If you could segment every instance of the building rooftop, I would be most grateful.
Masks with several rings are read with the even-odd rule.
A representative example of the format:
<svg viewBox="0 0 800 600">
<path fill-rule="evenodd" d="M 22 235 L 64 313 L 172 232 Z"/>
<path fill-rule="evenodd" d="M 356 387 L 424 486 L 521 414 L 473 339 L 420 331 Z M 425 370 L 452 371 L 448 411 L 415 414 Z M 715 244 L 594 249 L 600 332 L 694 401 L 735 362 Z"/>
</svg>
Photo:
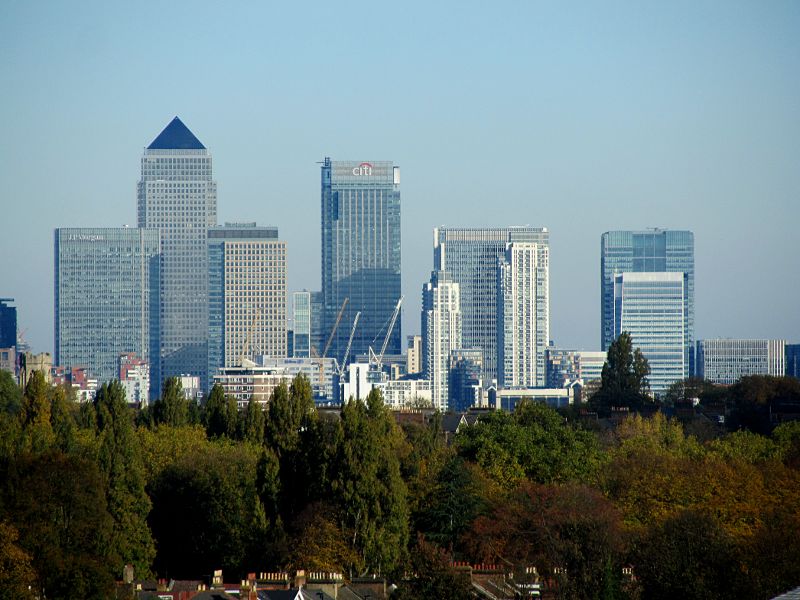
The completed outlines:
<svg viewBox="0 0 800 600">
<path fill-rule="evenodd" d="M 176 116 L 153 141 L 148 147 L 148 149 L 191 149 L 202 150 L 206 148 L 184 124 L 180 119 Z"/>
</svg>

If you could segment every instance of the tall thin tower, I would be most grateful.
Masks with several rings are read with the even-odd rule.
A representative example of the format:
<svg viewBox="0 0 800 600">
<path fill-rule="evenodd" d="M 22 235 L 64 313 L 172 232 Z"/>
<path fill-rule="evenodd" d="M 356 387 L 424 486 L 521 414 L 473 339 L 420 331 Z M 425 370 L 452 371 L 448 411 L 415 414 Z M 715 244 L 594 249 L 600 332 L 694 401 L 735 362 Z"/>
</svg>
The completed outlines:
<svg viewBox="0 0 800 600">
<path fill-rule="evenodd" d="M 208 286 L 207 229 L 216 225 L 217 186 L 212 177 L 212 158 L 207 149 L 176 116 L 145 150 L 141 160 L 141 178 L 138 184 L 138 226 L 159 229 L 162 249 L 160 310 L 161 316 L 160 339 L 160 371 L 162 379 L 183 374 L 200 375 L 203 388 L 207 387 Z M 153 383 L 160 391 L 161 380 Z"/>
</svg>

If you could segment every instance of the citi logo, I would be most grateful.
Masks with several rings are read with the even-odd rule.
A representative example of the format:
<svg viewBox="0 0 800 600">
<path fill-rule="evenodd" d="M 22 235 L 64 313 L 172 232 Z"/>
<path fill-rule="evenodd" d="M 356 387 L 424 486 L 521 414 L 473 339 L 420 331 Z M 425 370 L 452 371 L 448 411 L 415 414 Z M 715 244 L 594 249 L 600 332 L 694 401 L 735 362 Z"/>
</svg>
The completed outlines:
<svg viewBox="0 0 800 600">
<path fill-rule="evenodd" d="M 355 176 L 371 176 L 373 167 L 370 163 L 364 162 L 359 165 L 360 166 L 352 168 L 352 174 Z"/>
</svg>

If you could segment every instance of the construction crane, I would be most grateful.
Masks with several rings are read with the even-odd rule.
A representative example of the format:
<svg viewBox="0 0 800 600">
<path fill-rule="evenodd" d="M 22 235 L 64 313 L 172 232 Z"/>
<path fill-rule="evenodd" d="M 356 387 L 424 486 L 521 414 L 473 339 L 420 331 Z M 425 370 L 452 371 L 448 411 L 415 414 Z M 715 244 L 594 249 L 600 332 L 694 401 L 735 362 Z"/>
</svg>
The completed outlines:
<svg viewBox="0 0 800 600">
<path fill-rule="evenodd" d="M 401 296 L 399 299 L 393 312 L 388 327 L 387 332 L 380 351 L 380 354 L 376 356 L 371 347 L 369 348 L 370 362 L 376 366 L 376 370 L 380 371 L 382 368 L 383 357 L 389 342 L 390 337 L 399 314 L 402 302 L 405 296 Z"/>
<path fill-rule="evenodd" d="M 245 364 L 245 360 L 249 350 L 251 341 L 260 313 L 259 309 L 255 309 L 252 321 L 242 348 L 239 360 L 239 365 L 243 367 L 249 366 L 253 366 L 255 363 L 248 365 Z M 251 364 L 253 362 L 248 360 Z"/>
<path fill-rule="evenodd" d="M 346 297 L 345 298 L 339 311 L 336 318 L 330 334 L 321 356 L 322 359 L 326 356 L 331 344 L 339 324 L 343 315 L 343 313 L 348 302 L 350 298 Z"/>
<path fill-rule="evenodd" d="M 360 316 L 360 311 L 356 312 L 353 324 L 343 358 L 338 370 L 340 378 L 343 377 L 345 368 L 347 364 L 347 360 L 351 347 L 352 342 L 355 332 Z"/>
</svg>

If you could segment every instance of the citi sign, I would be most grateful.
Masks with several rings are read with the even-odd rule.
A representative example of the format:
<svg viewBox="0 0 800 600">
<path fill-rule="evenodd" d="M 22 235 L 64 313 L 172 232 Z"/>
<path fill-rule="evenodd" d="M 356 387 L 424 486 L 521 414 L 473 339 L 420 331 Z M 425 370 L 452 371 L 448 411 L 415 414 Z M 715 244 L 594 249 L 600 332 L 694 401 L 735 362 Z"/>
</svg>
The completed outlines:
<svg viewBox="0 0 800 600">
<path fill-rule="evenodd" d="M 371 176 L 373 166 L 369 163 L 363 162 L 358 166 L 353 168 L 351 173 L 355 176 Z"/>
</svg>

